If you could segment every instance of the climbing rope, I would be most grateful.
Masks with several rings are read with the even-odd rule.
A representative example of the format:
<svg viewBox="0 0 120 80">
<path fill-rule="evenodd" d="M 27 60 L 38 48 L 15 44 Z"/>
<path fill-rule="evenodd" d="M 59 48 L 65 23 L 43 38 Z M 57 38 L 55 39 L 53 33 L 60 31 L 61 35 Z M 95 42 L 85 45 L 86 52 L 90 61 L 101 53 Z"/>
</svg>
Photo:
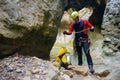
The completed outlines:
<svg viewBox="0 0 120 80">
<path fill-rule="evenodd" d="M 83 62 L 85 62 L 86 58 L 85 54 L 88 54 L 89 52 L 90 45 L 89 47 L 88 45 L 88 48 L 85 53 L 84 55 L 83 53 Z M 89 30 L 89 28 L 76 32 L 72 32 L 75 34 L 77 34 L 87 30 Z M 67 47 L 67 44 L 66 41 L 67 43 L 66 39 L 66 35 L 64 35 L 64 46 Z M 71 56 L 75 55 L 76 54 L 71 54 Z M 73 51 L 74 53 L 74 50 Z"/>
<path fill-rule="evenodd" d="M 90 45 L 88 45 L 88 49 L 86 51 L 85 53 L 84 51 L 85 55 L 84 53 L 83 56 L 83 61 L 87 60 L 86 59 L 86 58 L 85 54 L 87 54 L 88 54 L 90 49 Z M 89 28 L 76 32 L 72 32 L 76 34 L 83 32 L 87 30 L 89 30 Z M 74 53 L 76 53 L 76 51 L 74 49 L 75 52 Z M 82 43 L 81 41 L 80 45 Z M 74 55 L 76 54 L 72 54 Z"/>
<path fill-rule="evenodd" d="M 64 34 L 64 40 L 65 48 L 67 44 L 66 43 L 66 39 Z"/>
<path fill-rule="evenodd" d="M 76 32 L 72 32 L 75 33 L 79 33 L 89 30 L 89 28 Z"/>
</svg>

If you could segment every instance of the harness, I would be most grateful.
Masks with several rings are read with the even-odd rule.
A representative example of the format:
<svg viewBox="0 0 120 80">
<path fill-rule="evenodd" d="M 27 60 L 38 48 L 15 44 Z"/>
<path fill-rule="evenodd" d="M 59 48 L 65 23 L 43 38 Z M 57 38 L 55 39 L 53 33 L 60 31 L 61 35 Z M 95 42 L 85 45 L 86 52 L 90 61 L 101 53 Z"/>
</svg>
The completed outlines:
<svg viewBox="0 0 120 80">
<path fill-rule="evenodd" d="M 84 26 L 84 20 L 80 20 L 78 21 L 73 24 L 74 28 L 75 32 L 76 30 L 75 37 L 75 42 L 79 42 L 79 41 L 81 38 L 82 36 L 82 41 L 85 41 L 83 40 L 88 39 L 88 35 L 83 32 Z M 80 33 L 80 31 L 81 31 L 81 32 Z"/>
<path fill-rule="evenodd" d="M 84 38 L 80 37 L 79 40 L 82 42 L 86 42 L 84 41 L 88 40 L 88 38 Z"/>
</svg>

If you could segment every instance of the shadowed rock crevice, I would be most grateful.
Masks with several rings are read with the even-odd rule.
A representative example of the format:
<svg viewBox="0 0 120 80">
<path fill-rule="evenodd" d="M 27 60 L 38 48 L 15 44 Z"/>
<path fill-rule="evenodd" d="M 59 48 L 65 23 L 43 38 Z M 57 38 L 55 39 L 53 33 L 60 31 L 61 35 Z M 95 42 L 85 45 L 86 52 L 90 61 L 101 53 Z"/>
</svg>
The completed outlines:
<svg viewBox="0 0 120 80">
<path fill-rule="evenodd" d="M 106 5 L 106 1 L 102 0 L 101 0 L 99 4 L 97 4 L 94 8 L 93 13 L 90 18 L 91 19 L 89 19 L 92 24 L 99 27 L 101 30 L 102 19 L 103 21 L 103 16 Z"/>
</svg>

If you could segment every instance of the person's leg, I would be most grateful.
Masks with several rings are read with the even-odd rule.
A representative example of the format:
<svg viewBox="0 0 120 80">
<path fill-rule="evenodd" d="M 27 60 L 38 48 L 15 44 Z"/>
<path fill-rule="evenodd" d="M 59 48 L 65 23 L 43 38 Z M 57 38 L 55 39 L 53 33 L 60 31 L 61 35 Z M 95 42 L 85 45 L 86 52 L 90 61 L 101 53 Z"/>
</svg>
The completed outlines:
<svg viewBox="0 0 120 80">
<path fill-rule="evenodd" d="M 78 65 L 82 65 L 83 64 L 82 59 L 82 47 L 80 46 L 76 46 L 76 50 L 78 55 Z"/>
<path fill-rule="evenodd" d="M 87 39 L 84 43 L 83 41 L 83 48 L 87 58 L 87 62 L 91 73 L 94 73 L 93 64 L 92 58 L 91 58 L 89 46 L 88 41 Z"/>
</svg>

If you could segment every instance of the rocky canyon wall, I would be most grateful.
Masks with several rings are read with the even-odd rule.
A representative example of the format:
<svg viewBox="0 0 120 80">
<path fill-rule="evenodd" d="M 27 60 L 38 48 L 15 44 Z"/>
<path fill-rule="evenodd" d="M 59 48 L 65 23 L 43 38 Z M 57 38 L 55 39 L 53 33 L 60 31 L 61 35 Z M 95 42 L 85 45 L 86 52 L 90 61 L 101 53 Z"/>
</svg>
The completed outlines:
<svg viewBox="0 0 120 80">
<path fill-rule="evenodd" d="M 71 8 L 73 8 L 73 10 L 79 10 L 83 8 L 84 7 L 91 7 L 94 9 L 93 13 L 95 13 L 91 16 L 90 20 L 93 24 L 96 23 L 99 25 L 102 23 L 102 32 L 105 38 L 104 42 L 104 51 L 108 51 L 104 53 L 111 53 L 111 54 L 115 52 L 115 53 L 119 52 L 120 48 L 120 39 L 119 35 L 120 31 L 119 32 L 120 26 L 120 13 L 120 1 L 118 0 L 109 0 L 108 3 L 107 2 L 107 0 L 4 0 L 0 1 L 0 48 L 0 57 L 4 56 L 5 55 L 11 54 L 15 52 L 20 52 L 18 53 L 26 54 L 39 57 L 45 59 L 49 59 L 49 55 L 50 51 L 53 46 L 54 42 L 55 42 L 58 30 L 58 27 L 61 21 L 61 20 L 64 10 Z M 107 4 L 107 6 L 104 13 L 104 8 L 106 7 L 106 2 Z M 103 12 L 104 14 L 103 21 L 103 23 L 102 20 Z M 100 14 L 98 13 L 101 12 Z"/>
<path fill-rule="evenodd" d="M 120 0 L 109 0 L 106 7 L 104 14 L 102 25 L 102 33 L 104 36 L 104 42 L 103 51 L 105 54 L 110 56 L 111 55 L 120 54 Z"/>
<path fill-rule="evenodd" d="M 55 41 L 57 33 L 57 31 L 62 15 L 64 11 L 64 7 L 66 2 L 66 0 L 1 0 L 0 3 L 0 57 L 14 53 L 19 51 L 19 53 L 31 55 L 39 57 L 41 57 L 44 59 L 49 59 L 49 53 Z"/>
</svg>

